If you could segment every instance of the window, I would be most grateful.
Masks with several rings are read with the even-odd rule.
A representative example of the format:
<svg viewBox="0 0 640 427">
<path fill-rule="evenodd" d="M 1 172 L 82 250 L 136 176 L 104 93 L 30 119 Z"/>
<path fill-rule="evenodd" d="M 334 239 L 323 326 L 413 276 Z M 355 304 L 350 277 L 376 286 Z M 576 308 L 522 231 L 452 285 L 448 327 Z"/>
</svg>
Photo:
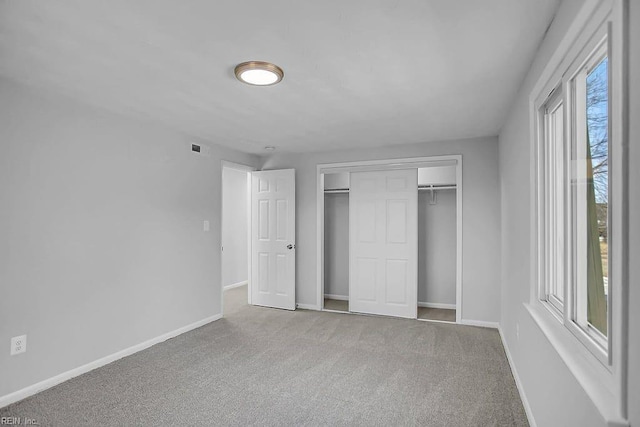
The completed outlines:
<svg viewBox="0 0 640 427">
<path fill-rule="evenodd" d="M 608 278 L 608 250 L 610 222 L 608 212 L 609 186 L 609 108 L 607 43 L 605 38 L 584 58 L 577 70 L 553 90 L 540 109 L 542 129 L 539 149 L 540 175 L 538 190 L 540 202 L 538 237 L 541 244 L 539 298 L 561 323 L 565 324 L 587 346 L 603 360 L 607 359 L 609 327 Z"/>
<path fill-rule="evenodd" d="M 568 31 L 565 44 L 558 47 L 531 93 L 532 213 L 531 222 L 532 256 L 531 297 L 526 308 L 545 336 L 607 420 L 626 419 L 626 393 L 623 385 L 627 376 L 627 335 L 628 251 L 628 158 L 626 90 L 624 21 L 626 2 L 602 1 L 585 7 L 583 18 L 577 19 Z"/>
</svg>

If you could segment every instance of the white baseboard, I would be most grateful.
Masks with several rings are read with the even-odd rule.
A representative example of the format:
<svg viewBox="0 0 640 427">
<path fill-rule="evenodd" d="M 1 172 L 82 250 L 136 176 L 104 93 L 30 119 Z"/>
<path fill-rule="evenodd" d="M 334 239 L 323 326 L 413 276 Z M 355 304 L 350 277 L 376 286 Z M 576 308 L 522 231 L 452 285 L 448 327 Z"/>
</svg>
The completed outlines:
<svg viewBox="0 0 640 427">
<path fill-rule="evenodd" d="M 0 408 L 1 408 L 36 394 L 59 384 L 70 379 L 98 368 L 125 357 L 141 351 L 154 345 L 192 330 L 219 319 L 223 316 L 219 314 L 201 320 L 130 347 L 76 368 L 70 370 L 12 393 L 0 397 Z"/>
<path fill-rule="evenodd" d="M 307 310 L 311 310 L 320 311 L 320 307 L 316 305 L 308 304 L 302 304 L 298 303 L 300 304 L 296 304 L 296 308 L 304 309 Z"/>
<path fill-rule="evenodd" d="M 224 286 L 223 289 L 226 290 L 227 290 L 239 287 L 244 286 L 248 284 L 248 281 L 247 280 L 239 282 Z"/>
<path fill-rule="evenodd" d="M 418 307 L 434 308 L 443 309 L 448 309 L 455 310 L 456 308 L 456 304 L 439 303 L 423 302 L 418 302 Z"/>
<path fill-rule="evenodd" d="M 324 296 L 326 299 L 339 300 L 344 301 L 348 301 L 349 299 L 349 297 L 348 296 L 332 294 L 324 294 Z"/>
<path fill-rule="evenodd" d="M 506 356 L 514 378 L 529 424 L 532 427 L 537 427 L 532 411 L 531 407 L 527 398 L 521 381 L 517 371 L 508 347 L 502 328 L 498 325 L 498 329 L 505 352 Z"/>
<path fill-rule="evenodd" d="M 498 329 L 499 327 L 499 322 L 483 321 L 477 320 L 461 319 L 459 323 L 459 324 L 471 326 L 475 326 L 489 328 Z"/>
</svg>

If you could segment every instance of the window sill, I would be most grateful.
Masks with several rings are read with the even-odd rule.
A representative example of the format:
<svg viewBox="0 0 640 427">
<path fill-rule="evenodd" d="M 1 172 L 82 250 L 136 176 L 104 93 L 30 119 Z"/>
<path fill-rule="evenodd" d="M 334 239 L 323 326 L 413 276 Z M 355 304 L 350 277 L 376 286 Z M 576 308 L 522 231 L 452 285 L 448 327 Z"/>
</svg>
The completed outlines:
<svg viewBox="0 0 640 427">
<path fill-rule="evenodd" d="M 563 325 L 541 303 L 525 304 L 525 307 L 545 336 L 587 394 L 609 426 L 628 426 L 628 422 L 623 419 L 620 415 L 621 402 L 617 390 L 621 388 L 616 382 L 614 375 Z"/>
</svg>

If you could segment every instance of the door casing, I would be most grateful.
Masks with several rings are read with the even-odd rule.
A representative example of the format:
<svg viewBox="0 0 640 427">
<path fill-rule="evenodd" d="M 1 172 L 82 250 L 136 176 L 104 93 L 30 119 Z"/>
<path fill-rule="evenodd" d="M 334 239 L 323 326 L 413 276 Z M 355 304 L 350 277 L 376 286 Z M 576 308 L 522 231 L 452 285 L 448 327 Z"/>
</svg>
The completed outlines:
<svg viewBox="0 0 640 427">
<path fill-rule="evenodd" d="M 307 305 L 297 304 L 301 308 L 320 310 L 324 310 L 324 220 L 324 173 L 403 169 L 442 166 L 456 166 L 456 228 L 457 232 L 456 251 L 456 323 L 461 323 L 463 316 L 463 295 L 462 280 L 463 252 L 462 248 L 463 238 L 463 204 L 462 155 L 445 155 L 439 156 L 388 159 L 321 164 L 317 165 L 316 175 L 317 213 L 316 218 L 317 242 L 316 265 L 317 305 Z"/>
</svg>

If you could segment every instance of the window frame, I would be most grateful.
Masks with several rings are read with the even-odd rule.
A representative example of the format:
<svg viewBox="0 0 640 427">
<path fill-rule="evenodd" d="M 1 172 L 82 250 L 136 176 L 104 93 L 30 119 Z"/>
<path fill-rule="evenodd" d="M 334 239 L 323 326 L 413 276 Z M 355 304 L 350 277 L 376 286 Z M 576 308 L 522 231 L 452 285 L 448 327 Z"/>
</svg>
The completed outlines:
<svg viewBox="0 0 640 427">
<path fill-rule="evenodd" d="M 539 302 L 609 369 L 611 365 L 611 328 L 612 298 L 607 301 L 607 333 L 606 337 L 585 322 L 581 322 L 582 293 L 579 289 L 575 272 L 576 249 L 573 243 L 575 234 L 572 222 L 574 191 L 571 187 L 569 176 L 573 174 L 572 151 L 579 141 L 585 141 L 586 112 L 581 111 L 586 108 L 586 76 L 603 58 L 608 56 L 608 27 L 602 24 L 564 72 L 560 81 L 546 98 L 540 102 L 536 112 L 539 125 L 537 148 L 538 164 L 536 193 L 538 201 L 537 212 L 538 217 L 537 236 L 539 257 L 537 286 Z M 549 112 L 556 110 L 561 105 L 563 109 L 563 138 L 561 147 L 550 147 Z M 562 283 L 564 299 L 560 301 L 553 293 L 553 282 Z M 615 241 L 615 234 L 608 232 L 609 241 Z M 611 210 L 609 210 L 608 228 L 611 228 Z M 608 103 L 609 117 L 611 116 L 609 96 Z M 611 156 L 611 142 L 607 148 Z M 611 119 L 607 125 L 611 128 Z M 559 142 L 554 139 L 553 144 Z"/>
<path fill-rule="evenodd" d="M 573 192 L 568 179 L 566 191 L 568 210 L 565 242 L 567 250 L 567 275 L 566 280 L 568 295 L 571 302 L 567 307 L 564 320 L 565 325 L 581 343 L 589 349 L 604 365 L 607 369 L 611 370 L 612 358 L 612 298 L 608 298 L 607 305 L 607 333 L 606 337 L 582 318 L 587 316 L 582 311 L 586 310 L 586 290 L 580 291 L 576 270 L 576 252 L 581 250 L 574 247 L 575 229 L 568 223 L 572 212 L 577 209 L 573 205 Z M 566 118 L 567 128 L 565 144 L 572 150 L 577 146 L 577 142 L 586 140 L 586 102 L 586 80 L 589 72 L 605 57 L 609 56 L 609 41 L 608 28 L 602 24 L 563 77 L 562 84 L 567 91 L 566 96 L 568 106 Z M 610 202 L 608 212 L 608 239 L 610 248 L 615 245 L 616 236 L 611 232 L 612 220 Z M 610 135 L 612 126 L 611 107 L 612 96 L 609 91 L 608 104 L 608 127 Z M 608 179 L 609 193 L 613 195 L 615 182 L 611 180 L 612 167 L 608 167 Z M 567 171 L 573 174 L 572 156 L 567 157 Z M 608 144 L 608 155 L 611 160 L 613 140 L 609 139 Z M 607 71 L 609 85 L 611 82 L 611 66 Z M 615 288 L 615 283 L 610 279 L 610 289 Z"/>
<path fill-rule="evenodd" d="M 529 98 L 531 116 L 530 125 L 531 204 L 530 229 L 531 234 L 530 299 L 524 305 L 536 324 L 606 420 L 612 423 L 624 423 L 627 416 L 627 391 L 626 387 L 628 344 L 628 221 L 629 215 L 628 192 L 628 74 L 627 58 L 628 40 L 627 28 L 628 0 L 585 1 L 535 84 Z M 609 162 L 609 273 L 607 340 L 609 352 L 604 352 L 585 331 L 573 322 L 573 293 L 565 271 L 564 290 L 565 307 L 562 313 L 545 300 L 547 293 L 545 277 L 544 202 L 540 189 L 544 187 L 543 151 L 540 140 L 545 130 L 543 110 L 554 90 L 561 90 L 564 104 L 565 126 L 565 147 L 571 148 L 570 141 L 574 131 L 568 128 L 576 121 L 566 119 L 572 117 L 570 81 L 603 40 L 606 36 L 608 62 Z M 566 202 L 571 196 L 569 180 L 565 179 L 563 208 L 568 209 Z M 571 152 L 565 152 L 565 162 L 571 162 Z M 568 215 L 564 215 L 564 227 L 568 229 Z M 567 257 L 564 270 L 570 270 Z M 573 243 L 565 237 L 566 244 Z"/>
<path fill-rule="evenodd" d="M 540 300 L 545 306 L 558 320 L 562 321 L 565 310 L 564 301 L 567 295 L 564 277 L 564 267 L 566 263 L 564 259 L 559 262 L 558 254 L 564 254 L 565 240 L 557 237 L 564 235 L 565 225 L 562 221 L 551 222 L 550 217 L 554 215 L 564 219 L 564 188 L 557 185 L 556 176 L 564 174 L 564 167 L 558 167 L 563 164 L 566 157 L 566 148 L 564 143 L 559 147 L 550 147 L 547 141 L 551 139 L 550 113 L 556 112 L 559 108 L 563 108 L 561 117 L 563 129 L 562 135 L 566 135 L 564 120 L 566 109 L 562 86 L 558 85 L 554 88 L 538 111 L 541 126 L 540 135 L 539 152 L 540 171 L 541 169 L 538 191 L 543 188 L 545 193 L 540 195 L 539 216 L 539 245 L 544 255 L 540 258 L 538 288 Z M 563 300 L 558 299 L 554 292 L 559 283 L 563 289 Z M 553 144 L 558 143 L 554 134 Z M 553 118 L 557 117 L 554 113 Z"/>
</svg>

